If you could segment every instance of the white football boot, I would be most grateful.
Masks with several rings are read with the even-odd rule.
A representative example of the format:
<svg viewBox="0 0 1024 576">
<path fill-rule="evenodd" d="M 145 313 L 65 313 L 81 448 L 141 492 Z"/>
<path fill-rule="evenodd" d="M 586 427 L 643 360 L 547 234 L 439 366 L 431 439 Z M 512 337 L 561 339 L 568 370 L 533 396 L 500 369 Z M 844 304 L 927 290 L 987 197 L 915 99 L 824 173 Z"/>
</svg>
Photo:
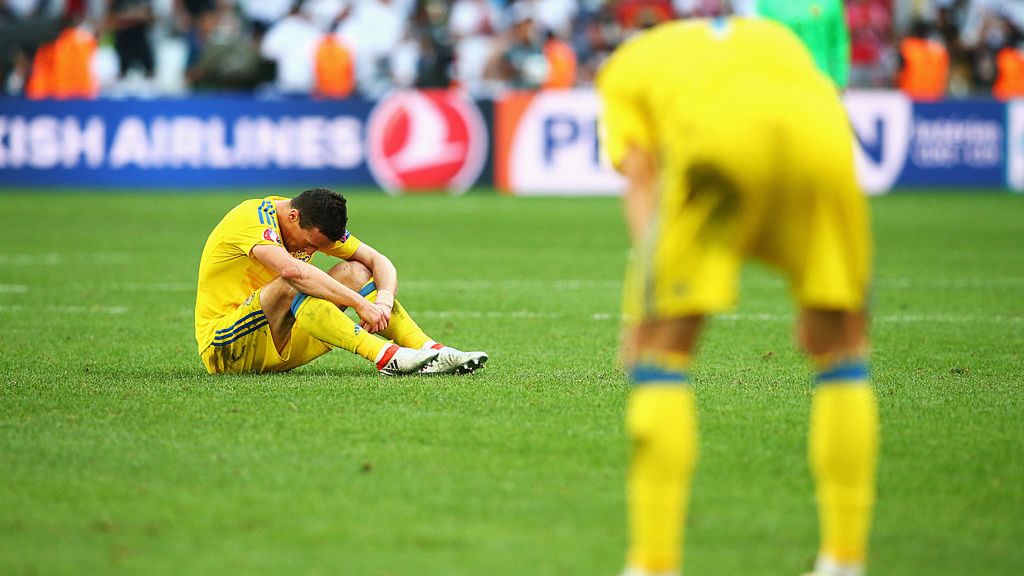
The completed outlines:
<svg viewBox="0 0 1024 576">
<path fill-rule="evenodd" d="M 415 374 L 438 357 L 440 352 L 432 349 L 418 350 L 392 344 L 384 348 L 376 364 L 379 373 L 388 376 L 395 376 L 411 374 Z"/>
<path fill-rule="evenodd" d="M 447 346 L 440 348 L 439 353 L 434 361 L 422 367 L 419 372 L 426 375 L 447 374 L 463 375 L 471 373 L 483 367 L 488 359 L 488 355 L 483 351 L 465 352 Z"/>
</svg>

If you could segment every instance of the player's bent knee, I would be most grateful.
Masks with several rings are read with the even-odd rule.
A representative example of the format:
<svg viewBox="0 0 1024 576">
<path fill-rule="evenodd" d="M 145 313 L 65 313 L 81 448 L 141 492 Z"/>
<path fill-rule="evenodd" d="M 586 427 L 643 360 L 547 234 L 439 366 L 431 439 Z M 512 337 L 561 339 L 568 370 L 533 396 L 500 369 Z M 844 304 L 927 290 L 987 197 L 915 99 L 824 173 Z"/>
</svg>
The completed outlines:
<svg viewBox="0 0 1024 576">
<path fill-rule="evenodd" d="M 358 290 L 372 279 L 372 271 L 362 263 L 354 261 L 347 261 L 334 265 L 328 272 L 329 275 L 347 287 L 354 290 Z"/>
<path fill-rule="evenodd" d="M 266 310 L 275 309 L 286 302 L 289 306 L 291 301 L 297 293 L 296 289 L 283 279 L 277 278 L 259 290 L 260 307 Z"/>
</svg>

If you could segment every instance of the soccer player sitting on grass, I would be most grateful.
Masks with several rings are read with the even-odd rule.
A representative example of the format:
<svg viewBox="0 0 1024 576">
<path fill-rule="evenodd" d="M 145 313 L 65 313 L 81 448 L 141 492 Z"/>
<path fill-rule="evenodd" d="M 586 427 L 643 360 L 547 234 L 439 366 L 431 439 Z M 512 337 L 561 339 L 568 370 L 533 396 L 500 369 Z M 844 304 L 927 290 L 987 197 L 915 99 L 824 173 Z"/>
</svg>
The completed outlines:
<svg viewBox="0 0 1024 576">
<path fill-rule="evenodd" d="M 429 338 L 395 298 L 398 274 L 391 260 L 347 232 L 347 203 L 340 194 L 321 188 L 306 191 L 291 199 L 275 196 L 244 201 L 227 214 L 208 237 L 200 262 L 195 317 L 196 336 L 200 356 L 209 373 L 256 373 L 285 371 L 305 364 L 335 348 L 342 348 L 372 361 L 381 374 L 466 374 L 482 367 L 489 357 L 484 352 L 464 352 L 442 345 Z M 308 263 L 317 250 L 343 260 L 326 272 Z M 362 321 L 358 325 L 342 311 L 350 306 Z"/>
<path fill-rule="evenodd" d="M 682 567 L 681 543 L 690 483 L 697 455 L 697 419 L 695 395 L 689 381 L 689 365 L 707 315 L 729 309 L 736 299 L 739 271 L 745 259 L 758 258 L 784 272 L 800 310 L 797 333 L 816 370 L 809 439 L 811 465 L 817 489 L 821 534 L 815 576 L 861 576 L 864 572 L 874 492 L 878 413 L 867 370 L 866 298 L 871 250 L 866 201 L 855 180 L 851 129 L 834 84 L 819 72 L 799 39 L 779 24 L 763 20 L 721 19 L 663 24 L 624 43 L 609 59 L 596 80 L 602 98 L 606 148 L 613 164 L 627 176 L 626 213 L 634 246 L 624 294 L 627 329 L 625 359 L 634 385 L 626 416 L 633 447 L 628 483 L 630 534 L 627 575 L 677 575 Z"/>
</svg>

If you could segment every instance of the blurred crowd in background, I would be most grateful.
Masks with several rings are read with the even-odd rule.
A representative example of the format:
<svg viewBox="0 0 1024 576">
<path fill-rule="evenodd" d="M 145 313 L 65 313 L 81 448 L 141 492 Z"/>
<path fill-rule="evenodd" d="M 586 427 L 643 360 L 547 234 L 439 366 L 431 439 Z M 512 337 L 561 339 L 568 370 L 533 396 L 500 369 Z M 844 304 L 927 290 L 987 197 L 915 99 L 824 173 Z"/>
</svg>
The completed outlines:
<svg viewBox="0 0 1024 576">
<path fill-rule="evenodd" d="M 312 95 L 325 98 L 376 97 L 393 88 L 459 86 L 482 98 L 510 89 L 568 88 L 590 85 L 600 64 L 616 46 L 636 32 L 668 19 L 756 13 L 758 0 L 315 0 L 0 0 L 0 87 L 5 94 L 37 98 L 153 96 L 209 92 L 253 92 L 269 96 Z M 920 85 L 944 95 L 1011 97 L 1024 90 L 1024 0 L 849 0 L 844 3 L 850 38 L 850 87 L 867 88 Z"/>
</svg>

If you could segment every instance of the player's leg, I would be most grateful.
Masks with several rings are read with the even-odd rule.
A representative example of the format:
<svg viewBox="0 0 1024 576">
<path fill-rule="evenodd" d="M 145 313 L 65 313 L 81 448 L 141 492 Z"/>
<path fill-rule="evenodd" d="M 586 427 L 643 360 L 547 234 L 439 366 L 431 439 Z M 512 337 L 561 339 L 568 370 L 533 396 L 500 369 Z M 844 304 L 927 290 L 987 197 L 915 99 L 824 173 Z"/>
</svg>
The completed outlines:
<svg viewBox="0 0 1024 576">
<path fill-rule="evenodd" d="M 878 445 L 878 418 L 876 400 L 869 382 L 867 358 L 866 314 L 862 311 L 853 312 L 836 310 L 803 309 L 798 328 L 798 339 L 815 364 L 816 374 L 809 437 L 809 457 L 816 485 L 819 512 L 821 541 L 815 574 L 826 576 L 860 576 L 864 572 L 875 491 L 875 473 Z"/>
<path fill-rule="evenodd" d="M 816 372 L 809 436 L 809 458 L 816 487 L 820 521 L 819 561 L 815 573 L 824 576 L 856 576 L 864 572 L 871 515 L 873 509 L 878 432 L 877 406 L 868 378 L 866 312 L 872 247 L 866 198 L 858 185 L 853 161 L 853 139 L 844 107 L 830 86 L 816 82 L 801 88 L 788 87 L 781 91 L 776 121 L 778 186 L 772 188 L 772 211 L 761 246 L 765 254 L 785 271 L 801 311 L 797 337 L 814 364 Z"/>
<path fill-rule="evenodd" d="M 685 157 L 665 164 L 659 202 L 661 207 L 653 231 L 633 248 L 624 285 L 624 314 L 628 325 L 637 327 L 626 334 L 624 359 L 633 384 L 627 412 L 627 429 L 633 444 L 627 491 L 629 507 L 629 547 L 626 574 L 677 574 L 682 567 L 687 504 L 698 451 L 697 412 L 694 392 L 690 385 L 689 365 L 706 316 L 730 308 L 735 302 L 743 254 L 740 247 L 746 212 L 741 189 L 728 172 L 721 170 L 718 156 Z M 703 153 L 710 149 L 705 138 L 693 145 Z"/>
<path fill-rule="evenodd" d="M 431 361 L 436 355 L 402 348 L 364 330 L 333 303 L 299 293 L 283 279 L 277 278 L 260 291 L 261 304 L 270 324 L 271 330 L 277 350 L 281 353 L 290 343 L 290 337 L 293 326 L 297 324 L 314 338 L 331 346 L 344 349 L 359 355 L 374 363 L 380 371 L 389 374 L 414 372 Z M 358 289 L 358 285 L 347 285 L 351 288 Z"/>
<path fill-rule="evenodd" d="M 697 457 L 697 418 L 696 403 L 689 377 L 690 359 L 703 324 L 703 316 L 691 316 L 670 320 L 647 321 L 627 332 L 626 339 L 632 344 L 625 351 L 624 358 L 633 386 L 627 410 L 627 429 L 632 443 L 631 460 L 627 483 L 627 495 L 629 514 L 629 545 L 626 574 L 677 574 L 682 565 L 682 545 L 691 480 Z"/>
<path fill-rule="evenodd" d="M 379 334 L 401 346 L 416 349 L 433 349 L 440 352 L 435 360 L 420 371 L 425 374 L 461 374 L 470 373 L 484 366 L 489 356 L 482 351 L 465 352 L 436 342 L 424 332 L 400 302 L 396 298 L 388 327 Z M 359 262 L 341 262 L 328 272 L 337 279 L 356 290 L 363 296 L 372 301 L 376 299 L 377 289 L 370 270 Z"/>
</svg>

